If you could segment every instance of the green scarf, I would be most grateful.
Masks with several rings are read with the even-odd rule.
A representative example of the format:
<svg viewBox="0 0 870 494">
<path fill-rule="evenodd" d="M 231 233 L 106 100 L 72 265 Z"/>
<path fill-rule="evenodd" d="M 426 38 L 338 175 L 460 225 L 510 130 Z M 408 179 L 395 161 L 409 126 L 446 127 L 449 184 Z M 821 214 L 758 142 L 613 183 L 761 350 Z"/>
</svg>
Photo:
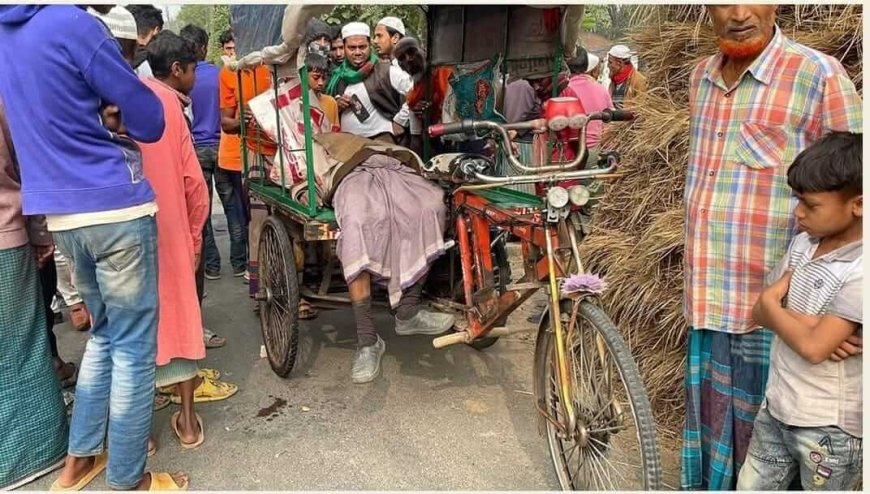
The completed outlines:
<svg viewBox="0 0 870 494">
<path fill-rule="evenodd" d="M 335 70 L 326 88 L 326 93 L 331 96 L 336 96 L 336 91 L 340 81 L 344 81 L 346 85 L 352 85 L 364 81 L 368 75 L 373 71 L 374 64 L 378 63 L 378 55 L 372 51 L 369 60 L 359 69 L 354 69 L 347 59 Z"/>
</svg>

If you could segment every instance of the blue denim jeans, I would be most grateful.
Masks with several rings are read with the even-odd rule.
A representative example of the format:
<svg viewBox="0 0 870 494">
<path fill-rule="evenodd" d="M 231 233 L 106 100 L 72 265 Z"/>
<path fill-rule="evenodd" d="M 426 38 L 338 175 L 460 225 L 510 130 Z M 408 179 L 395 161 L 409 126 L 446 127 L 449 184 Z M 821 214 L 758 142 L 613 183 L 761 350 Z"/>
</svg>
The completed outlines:
<svg viewBox="0 0 870 494">
<path fill-rule="evenodd" d="M 157 251 L 156 219 L 150 216 L 125 222 L 87 227 L 55 233 L 54 238 L 59 248 L 74 264 L 74 282 L 93 318 L 93 324 L 79 372 L 71 426 L 68 453 L 75 457 L 89 457 L 101 453 L 107 432 L 109 455 L 107 470 L 107 484 L 114 489 L 128 489 L 138 485 L 143 475 L 152 420 L 158 316 Z"/>
<path fill-rule="evenodd" d="M 838 491 L 854 490 L 860 478 L 862 462 L 862 439 L 853 436 L 836 427 L 800 427 L 787 425 L 774 418 L 764 406 L 756 416 L 751 440 L 745 460 L 738 477 L 737 490 L 768 491 L 785 490 L 798 478 L 803 490 Z"/>
<path fill-rule="evenodd" d="M 202 256 L 206 267 L 209 271 L 220 271 L 221 260 L 217 245 L 214 236 L 211 218 L 211 208 L 214 189 L 213 184 L 213 177 L 217 168 L 218 146 L 204 146 L 195 148 L 196 154 L 202 170 L 209 196 L 209 213 L 203 231 L 203 252 Z"/>
<path fill-rule="evenodd" d="M 221 201 L 225 212 L 230 238 L 230 259 L 234 272 L 243 270 L 247 267 L 248 255 L 248 223 L 245 203 L 243 198 L 241 172 L 229 171 L 217 167 L 214 174 L 215 189 Z M 207 262 L 206 266 L 211 270 L 212 266 Z M 219 270 L 220 262 L 216 265 Z"/>
</svg>

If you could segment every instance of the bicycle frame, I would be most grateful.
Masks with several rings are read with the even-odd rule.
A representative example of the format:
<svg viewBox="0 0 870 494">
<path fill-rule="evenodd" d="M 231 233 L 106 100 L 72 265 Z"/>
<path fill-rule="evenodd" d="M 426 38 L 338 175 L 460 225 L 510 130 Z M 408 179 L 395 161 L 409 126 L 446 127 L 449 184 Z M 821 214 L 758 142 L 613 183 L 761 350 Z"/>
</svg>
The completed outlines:
<svg viewBox="0 0 870 494">
<path fill-rule="evenodd" d="M 467 343 L 490 333 L 496 322 L 512 312 L 542 287 L 548 287 L 551 325 L 554 333 L 560 401 L 567 419 L 565 430 L 574 430 L 577 418 L 571 398 L 565 334 L 562 325 L 560 303 L 562 299 L 558 279 L 570 274 L 556 252 L 564 249 L 559 243 L 558 230 L 567 225 L 570 255 L 574 260 L 577 272 L 572 274 L 581 274 L 583 269 L 575 231 L 567 223 L 571 213 L 570 202 L 554 208 L 546 197 L 539 208 L 511 208 L 497 207 L 487 199 L 485 187 L 513 183 L 556 182 L 576 178 L 591 178 L 608 174 L 616 168 L 615 158 L 608 157 L 609 166 L 604 169 L 569 171 L 582 163 L 587 154 L 584 137 L 586 124 L 592 120 L 631 120 L 631 113 L 601 112 L 580 120 L 581 127 L 578 158 L 570 163 L 557 164 L 537 169 L 522 165 L 511 152 L 508 129 L 540 129 L 541 121 L 506 126 L 490 122 L 467 121 L 430 128 L 430 135 L 488 130 L 497 132 L 501 138 L 500 142 L 509 158 L 523 171 L 540 172 L 514 177 L 493 177 L 474 170 L 470 173 L 477 180 L 487 184 L 457 187 L 453 192 L 453 202 L 457 240 L 459 245 L 465 304 L 464 310 L 468 324 L 468 330 L 434 339 L 433 343 L 436 348 L 458 343 Z M 524 263 L 524 276 L 501 295 L 497 295 L 494 280 L 491 247 L 491 227 L 520 238 Z M 538 261 L 530 259 L 534 249 L 545 253 Z"/>
</svg>

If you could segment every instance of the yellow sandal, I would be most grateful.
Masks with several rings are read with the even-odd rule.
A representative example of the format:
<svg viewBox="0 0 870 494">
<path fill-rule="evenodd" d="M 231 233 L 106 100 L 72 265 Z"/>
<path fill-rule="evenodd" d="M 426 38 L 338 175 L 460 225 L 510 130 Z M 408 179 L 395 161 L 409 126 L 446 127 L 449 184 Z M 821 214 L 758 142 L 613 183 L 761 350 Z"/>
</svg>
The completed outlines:
<svg viewBox="0 0 870 494">
<path fill-rule="evenodd" d="M 204 379 L 219 380 L 221 376 L 220 370 L 215 369 L 203 368 L 198 370 L 197 375 Z M 159 393 L 166 395 L 173 395 L 176 391 L 175 384 L 167 386 L 157 388 Z"/>
<path fill-rule="evenodd" d="M 186 491 L 189 486 L 189 478 L 186 477 L 182 485 L 177 484 L 170 474 L 164 472 L 158 473 L 150 472 L 151 480 L 149 491 Z"/>
<path fill-rule="evenodd" d="M 232 397 L 238 390 L 238 386 L 233 384 L 218 381 L 207 378 L 203 378 L 201 383 L 194 391 L 194 403 L 198 403 L 219 401 Z M 169 399 L 174 403 L 181 404 L 181 396 L 178 394 L 172 394 Z"/>
</svg>

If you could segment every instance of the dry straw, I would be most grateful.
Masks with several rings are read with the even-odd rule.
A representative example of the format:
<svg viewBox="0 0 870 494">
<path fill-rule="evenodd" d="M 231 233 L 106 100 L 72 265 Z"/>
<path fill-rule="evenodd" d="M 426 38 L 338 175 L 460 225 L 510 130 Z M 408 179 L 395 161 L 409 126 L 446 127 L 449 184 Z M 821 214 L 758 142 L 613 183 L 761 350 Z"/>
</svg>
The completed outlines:
<svg viewBox="0 0 870 494">
<path fill-rule="evenodd" d="M 593 232 L 582 246 L 590 271 L 606 275 L 611 287 L 605 299 L 606 306 L 620 327 L 638 360 L 662 435 L 678 435 L 684 420 L 683 386 L 686 328 L 682 306 L 683 212 L 682 201 L 688 150 L 688 81 L 690 73 L 700 61 L 716 52 L 716 44 L 703 6 L 643 6 L 638 8 L 632 21 L 635 26 L 627 41 L 637 52 L 649 80 L 650 92 L 638 98 L 633 106 L 639 118 L 630 124 L 612 125 L 603 138 L 603 147 L 617 150 L 622 158 L 624 177 L 609 186 L 608 194 L 600 204 Z M 788 37 L 840 59 L 860 92 L 862 73 L 862 5 L 802 5 L 781 7 L 777 23 Z"/>
</svg>

